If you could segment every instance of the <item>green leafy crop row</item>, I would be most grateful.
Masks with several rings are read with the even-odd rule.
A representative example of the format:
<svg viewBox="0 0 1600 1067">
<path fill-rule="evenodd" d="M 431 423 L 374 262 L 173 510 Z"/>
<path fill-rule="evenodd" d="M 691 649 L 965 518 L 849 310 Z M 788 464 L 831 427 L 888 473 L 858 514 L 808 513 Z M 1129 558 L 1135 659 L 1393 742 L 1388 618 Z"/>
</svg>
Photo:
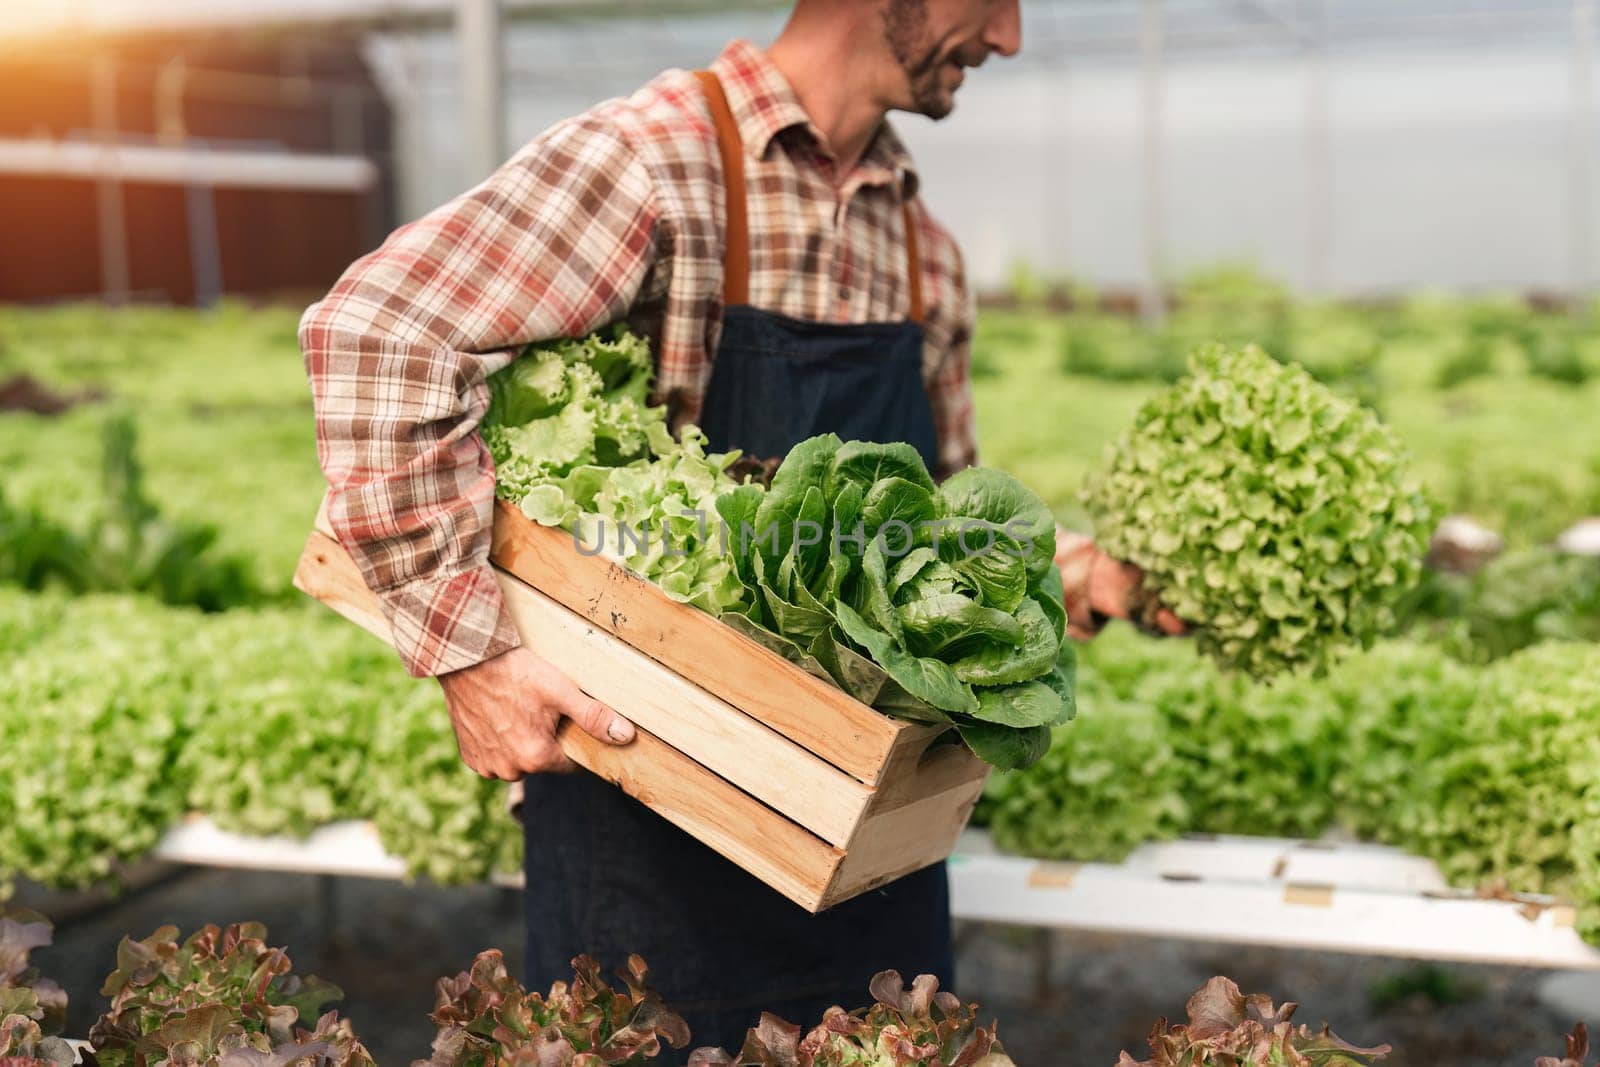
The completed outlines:
<svg viewBox="0 0 1600 1067">
<path fill-rule="evenodd" d="M 443 710 L 432 691 L 405 678 L 388 651 L 319 609 L 278 607 L 204 616 L 118 595 L 72 600 L 0 592 L 1 779 L 18 786 L 0 795 L 0 870 L 74 884 L 103 877 L 117 859 L 140 854 L 183 811 L 197 807 L 240 829 L 300 831 L 327 817 L 369 816 L 419 873 L 466 879 L 511 863 L 519 842 L 494 790 L 461 767 Z M 1512 876 L 1580 887 L 1600 884 L 1600 792 L 1574 787 L 1582 730 L 1536 714 L 1531 729 L 1560 734 L 1517 779 L 1540 772 L 1557 827 L 1571 824 L 1568 858 L 1531 853 L 1511 865 L 1517 846 L 1431 814 L 1440 803 L 1526 804 L 1492 773 L 1474 794 L 1441 776 L 1463 774 L 1469 709 L 1474 740 L 1516 748 L 1521 719 L 1492 716 L 1477 695 L 1487 676 L 1415 643 L 1380 645 L 1313 683 L 1290 679 L 1258 692 L 1210 671 L 1185 643 L 1152 643 L 1115 630 L 1087 649 L 1082 721 L 1059 733 L 1056 752 L 1029 775 L 1003 779 L 1032 791 L 1016 811 L 1058 811 L 1015 826 L 1018 848 L 1102 856 L 1185 827 L 1313 834 L 1337 816 L 1363 832 L 1426 850 L 1460 850 L 1460 878 Z M 215 525 L 218 555 L 250 559 L 260 590 L 284 590 L 322 489 L 292 311 L 0 310 L 0 379 L 23 373 L 83 403 L 59 416 L 0 412 L 0 488 L 14 513 L 87 539 L 103 489 L 99 472 L 106 399 L 135 412 L 148 497 L 170 522 Z M 1430 492 L 1523 543 L 1545 540 L 1580 515 L 1600 510 L 1600 377 L 1533 372 L 1526 337 L 1564 335 L 1569 326 L 1510 303 L 1430 298 L 1381 309 L 1301 304 L 1222 273 L 1186 291 L 1170 336 L 1264 342 L 1320 379 L 1380 406 Z M 1100 373 L 1082 362 L 1062 367 L 1070 333 L 1094 328 L 1111 362 L 1149 342 L 1150 330 L 1084 310 L 1067 315 L 985 313 L 978 324 L 976 390 L 985 461 L 1039 491 L 1061 520 L 1086 525 L 1077 490 L 1106 445 L 1176 370 L 1169 343 L 1162 373 Z M 1486 576 L 1439 614 L 1458 616 L 1441 640 L 1465 658 L 1488 660 L 1544 638 L 1593 637 L 1577 615 L 1593 583 L 1584 565 L 1560 563 L 1537 575 Z M 1528 680 L 1529 700 L 1573 702 L 1573 721 L 1588 721 L 1582 697 Z M 1531 652 L 1490 669 L 1509 686 L 1542 667 Z M 1594 361 L 1594 329 L 1570 325 L 1581 362 Z M 1516 827 L 1490 810 L 1483 817 L 1509 839 Z M 645 486 L 617 507 L 653 504 Z M 1289 332 L 1269 326 L 1286 306 Z"/>
<path fill-rule="evenodd" d="M 1278 359 L 1298 364 L 1340 393 L 1377 408 L 1415 459 L 1424 484 L 1449 512 L 1467 513 L 1504 534 L 1515 548 L 1548 541 L 1581 516 L 1600 513 L 1600 421 L 1591 416 L 1600 400 L 1600 304 L 1581 317 L 1508 296 L 1464 297 L 1424 293 L 1402 301 L 1358 303 L 1305 300 L 1246 269 L 1225 268 L 1200 272 L 1179 287 L 1167 322 L 1153 327 L 1099 305 L 1093 293 L 1076 291 L 1070 312 L 1054 313 L 1037 304 L 1021 312 L 989 310 L 980 316 L 974 347 L 975 390 L 986 459 L 1025 480 L 1068 522 L 1084 521 L 1074 497 L 1085 474 L 1141 401 L 1184 373 L 1188 353 L 1200 343 L 1259 344 Z"/>
<path fill-rule="evenodd" d="M 297 309 L 226 305 L 213 311 L 74 305 L 39 309 L 0 307 L 0 384 L 25 378 L 74 406 L 55 416 L 0 409 L 0 492 L 13 509 L 38 512 L 76 535 L 85 535 L 105 494 L 100 470 L 108 411 L 129 412 L 138 426 L 146 495 L 174 526 L 211 526 L 217 530 L 216 554 L 247 560 L 253 585 L 269 595 L 285 590 L 324 487 L 316 456 L 310 395 L 295 337 Z"/>
<path fill-rule="evenodd" d="M 1463 664 L 1434 644 L 1391 641 L 1344 661 L 1322 680 L 1295 676 L 1265 688 L 1220 672 L 1181 643 L 1145 638 L 1126 628 L 1113 628 L 1080 654 L 1080 716 L 1039 766 L 995 779 L 980 811 L 1003 847 L 1051 858 L 1118 861 L 1137 844 L 1187 831 L 1314 837 L 1335 826 L 1433 858 L 1456 885 L 1562 895 L 1578 902 L 1586 937 L 1600 937 L 1600 645 L 1545 642 L 1483 667 Z"/>
<path fill-rule="evenodd" d="M 502 792 L 461 765 L 438 690 L 407 677 L 389 649 L 337 617 L 311 606 L 203 614 L 121 595 L 66 598 L 0 591 L 0 629 L 8 654 L 0 669 L 0 699 L 6 743 L 0 746 L 0 827 L 0 879 L 21 876 L 52 885 L 80 886 L 111 878 L 118 862 L 143 855 L 187 810 L 205 812 L 226 828 L 257 834 L 304 833 L 328 821 L 371 817 L 389 850 L 405 858 L 412 871 L 445 881 L 484 879 L 494 869 L 514 869 L 521 843 L 516 825 L 504 811 Z"/>
<path fill-rule="evenodd" d="M 1600 648 L 1585 644 L 1543 644 L 1484 668 L 1463 665 L 1434 646 L 1398 640 L 1354 656 L 1321 681 L 1296 676 L 1263 688 L 1219 672 L 1184 642 L 1156 641 L 1115 626 L 1082 653 L 1078 718 L 1036 768 L 997 778 L 985 810 L 1002 845 L 1041 856 L 1114 861 L 1138 843 L 1188 830 L 1314 836 L 1340 820 L 1358 833 L 1433 856 L 1459 882 L 1570 894 L 1584 903 L 1591 934 L 1600 934 L 1600 778 Z M 303 833 L 335 818 L 374 818 L 389 850 L 403 856 L 414 872 L 444 881 L 478 879 L 515 866 L 520 843 L 496 788 L 462 768 L 442 706 L 431 689 L 404 676 L 386 647 L 319 609 L 244 611 L 208 616 L 125 597 L 60 598 L 0 593 L 0 636 L 20 653 L 0 669 L 0 705 L 8 709 L 0 773 L 13 786 L 0 796 L 0 871 L 58 885 L 83 885 L 112 876 L 117 861 L 141 856 L 187 810 L 205 811 L 225 826 L 252 833 Z"/>
<path fill-rule="evenodd" d="M 269 946 L 263 924 L 243 921 L 223 927 L 208 924 L 182 940 L 177 926 L 162 926 L 144 939 L 123 938 L 100 992 L 110 1003 L 90 1028 L 81 1062 L 97 1067 L 375 1067 L 351 1023 L 325 1007 L 343 999 L 343 990 L 314 976 L 296 974 L 285 948 Z M 431 1021 L 438 1027 L 429 1059 L 414 1061 L 413 1067 L 645 1067 L 667 1050 L 687 1048 L 692 1036 L 686 1021 L 651 987 L 649 970 L 639 955 L 629 956 L 616 987 L 588 955 L 572 959 L 573 979 L 554 982 L 546 994 L 528 990 L 507 972 L 500 950 L 481 951 L 469 971 L 437 980 Z M 909 987 L 895 971 L 883 971 L 869 982 L 874 1004 L 852 1012 L 833 1006 L 810 1032 L 764 1012 L 736 1054 L 705 1046 L 688 1055 L 691 1067 L 1012 1067 L 991 1024 L 983 1026 L 976 1004 L 964 1004 L 929 974 L 916 977 Z M 8 1067 L 72 1067 L 79 1057 L 58 1034 L 64 1021 L 66 995 L 30 965 L 29 952 L 51 944 L 51 924 L 36 913 L 0 908 L 0 1063 Z"/>
</svg>

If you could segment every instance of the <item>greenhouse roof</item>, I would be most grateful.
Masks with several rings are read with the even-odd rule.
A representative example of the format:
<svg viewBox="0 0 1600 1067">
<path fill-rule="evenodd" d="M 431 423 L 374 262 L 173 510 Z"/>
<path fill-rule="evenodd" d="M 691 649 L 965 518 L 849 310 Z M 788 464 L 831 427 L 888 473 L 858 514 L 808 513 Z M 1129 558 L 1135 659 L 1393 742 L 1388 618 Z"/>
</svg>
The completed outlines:
<svg viewBox="0 0 1600 1067">
<path fill-rule="evenodd" d="M 1575 25 L 1574 10 L 1591 0 L 1316 0 L 1164 0 L 1166 46 L 1173 52 L 1297 48 L 1319 39 L 1331 46 L 1397 41 L 1434 44 L 1566 39 Z M 0 37 L 71 31 L 98 33 L 178 32 L 244 28 L 347 25 L 353 28 L 393 29 L 449 25 L 457 0 L 168 0 L 156 6 L 145 0 L 15 0 L 0 6 Z M 1023 0 L 1031 57 L 1047 61 L 1070 56 L 1117 55 L 1138 50 L 1141 4 L 1135 0 Z M 514 19 L 661 18 L 784 8 L 789 0 L 502 0 L 507 16 Z"/>
<path fill-rule="evenodd" d="M 157 7 L 144 0 L 22 0 L 0 7 L 0 35 L 67 31 L 71 30 L 112 33 L 171 32 L 275 26 L 305 26 L 335 24 L 376 27 L 444 25 L 450 22 L 457 6 L 456 0 L 167 0 Z M 507 16 L 515 18 L 560 18 L 580 16 L 662 15 L 781 6 L 780 0 L 735 4 L 722 0 L 501 0 Z"/>
</svg>

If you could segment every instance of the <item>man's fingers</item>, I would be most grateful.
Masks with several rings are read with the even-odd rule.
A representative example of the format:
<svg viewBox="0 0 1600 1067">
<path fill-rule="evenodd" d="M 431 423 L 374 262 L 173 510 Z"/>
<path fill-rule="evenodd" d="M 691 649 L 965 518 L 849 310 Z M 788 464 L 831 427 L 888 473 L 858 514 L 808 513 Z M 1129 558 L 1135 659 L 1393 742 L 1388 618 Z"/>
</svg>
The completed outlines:
<svg viewBox="0 0 1600 1067">
<path fill-rule="evenodd" d="M 1168 636 L 1184 636 L 1188 631 L 1187 625 L 1169 609 L 1162 608 L 1155 614 L 1155 622 L 1159 629 Z"/>
<path fill-rule="evenodd" d="M 540 769 L 539 773 L 559 774 L 564 775 L 574 773 L 581 769 L 579 765 L 573 761 L 563 753 L 558 750 L 556 758 Z"/>
<path fill-rule="evenodd" d="M 552 683 L 550 694 L 552 705 L 563 715 L 574 720 L 584 731 L 597 739 L 613 744 L 622 745 L 631 742 L 636 735 L 633 725 L 606 705 L 586 694 L 563 674 Z"/>
<path fill-rule="evenodd" d="M 523 763 L 522 771 L 529 774 L 544 773 L 569 773 L 576 769 L 576 765 L 566 756 L 555 739 L 542 737 L 535 739 L 524 748 L 519 761 Z"/>
<path fill-rule="evenodd" d="M 511 781 L 517 780 L 521 775 L 507 762 L 497 761 L 481 766 L 469 764 L 470 768 L 481 777 L 492 780 Z"/>
</svg>

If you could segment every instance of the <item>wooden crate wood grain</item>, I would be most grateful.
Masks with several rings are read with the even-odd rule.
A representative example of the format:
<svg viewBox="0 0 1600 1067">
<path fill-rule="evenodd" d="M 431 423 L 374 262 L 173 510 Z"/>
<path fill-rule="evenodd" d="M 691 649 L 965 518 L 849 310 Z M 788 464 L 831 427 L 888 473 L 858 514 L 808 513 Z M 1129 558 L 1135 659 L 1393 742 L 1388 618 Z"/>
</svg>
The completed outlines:
<svg viewBox="0 0 1600 1067">
<path fill-rule="evenodd" d="M 594 740 L 568 721 L 557 739 L 573 762 L 605 778 L 807 910 L 818 911 L 949 856 L 985 783 L 989 767 L 939 729 L 891 720 L 694 608 L 674 602 L 651 583 L 602 557 L 579 554 L 569 533 L 540 527 L 503 505 L 494 522 L 496 577 L 527 648 L 561 666 L 588 694 L 615 708 L 637 725 L 638 741 L 621 748 Z M 335 540 L 323 511 L 304 551 L 294 579 L 297 587 L 388 642 L 389 625 L 353 560 Z"/>
<path fill-rule="evenodd" d="M 491 557 L 497 565 L 677 672 L 684 675 L 867 784 L 876 784 L 903 732 L 902 725 L 858 702 L 830 683 L 800 671 L 777 654 L 730 629 L 710 615 L 676 603 L 643 578 L 601 556 L 580 554 L 571 533 L 534 524 L 508 503 L 498 500 Z M 789 676 L 781 687 L 773 684 L 774 674 Z M 711 649 L 717 650 L 713 663 L 706 663 Z"/>
</svg>

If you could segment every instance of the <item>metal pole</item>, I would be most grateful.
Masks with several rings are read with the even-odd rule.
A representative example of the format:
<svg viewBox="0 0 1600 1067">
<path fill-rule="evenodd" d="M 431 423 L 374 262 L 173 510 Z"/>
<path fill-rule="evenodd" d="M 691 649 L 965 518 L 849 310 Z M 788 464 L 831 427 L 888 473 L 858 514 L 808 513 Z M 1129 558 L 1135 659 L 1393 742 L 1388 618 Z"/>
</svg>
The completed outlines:
<svg viewBox="0 0 1600 1067">
<path fill-rule="evenodd" d="M 504 62 L 500 0 L 457 0 L 456 31 L 463 109 L 463 127 L 466 132 L 465 157 L 471 169 L 470 180 L 475 183 L 484 179 L 504 162 L 506 155 L 504 85 Z"/>
<path fill-rule="evenodd" d="M 346 155 L 365 155 L 365 109 L 366 97 L 363 89 L 355 86 L 343 86 L 334 90 L 330 105 L 331 142 L 335 153 Z"/>
<path fill-rule="evenodd" d="M 1160 323 L 1167 313 L 1164 286 L 1165 234 L 1163 132 L 1164 120 L 1164 19 L 1163 0 L 1142 0 L 1139 32 L 1141 53 L 1142 190 L 1143 270 L 1140 295 L 1140 315 L 1147 323 Z"/>
<path fill-rule="evenodd" d="M 1332 155 L 1331 148 L 1326 0 L 1306 0 L 1307 52 L 1305 173 L 1306 177 L 1306 248 L 1305 279 L 1308 290 L 1314 293 L 1324 292 L 1329 285 L 1332 236 Z"/>
<path fill-rule="evenodd" d="M 1597 24 L 1597 0 L 1573 0 L 1572 29 L 1571 115 L 1569 137 L 1569 216 L 1570 294 L 1575 314 L 1586 314 L 1593 282 L 1594 204 L 1596 113 L 1594 95 L 1595 40 Z"/>
<path fill-rule="evenodd" d="M 186 216 L 195 304 L 201 307 L 214 307 L 224 293 L 223 265 L 214 188 L 202 179 L 189 181 L 184 187 Z"/>
<path fill-rule="evenodd" d="M 419 89 L 424 80 L 418 32 L 405 32 L 398 36 L 397 53 L 398 78 L 386 93 L 392 133 L 392 153 L 397 219 L 404 221 L 418 217 L 429 209 L 425 177 L 429 162 L 436 154 L 424 133 L 425 125 L 421 119 L 421 95 Z"/>
<path fill-rule="evenodd" d="M 125 303 L 131 293 L 131 279 L 124 194 L 114 148 L 117 138 L 116 75 L 115 60 L 110 55 L 102 54 L 94 58 L 91 74 L 92 118 L 97 141 L 106 149 L 96 182 L 96 197 L 102 298 L 112 303 Z"/>
<path fill-rule="evenodd" d="M 1053 274 L 1060 278 L 1071 279 L 1075 266 L 1069 249 L 1073 218 L 1070 196 L 1072 185 L 1070 170 L 1074 155 L 1071 150 L 1070 111 L 1072 96 L 1070 78 L 1073 68 L 1065 59 L 1058 61 L 1056 75 L 1062 80 L 1059 94 L 1051 97 L 1048 80 L 1041 78 L 1040 83 L 1043 107 L 1040 114 L 1046 128 L 1052 125 L 1062 133 L 1056 142 L 1059 152 L 1053 171 L 1049 164 L 1048 149 L 1041 150 L 1042 174 L 1046 176 L 1041 186 L 1041 218 L 1054 220 L 1053 232 L 1049 233 L 1048 240 L 1055 251 L 1056 259 L 1050 265 Z M 1072 287 L 1066 286 L 1062 295 L 1066 297 Z"/>
<path fill-rule="evenodd" d="M 180 54 L 163 65 L 153 85 L 153 103 L 156 122 L 156 135 L 159 143 L 169 145 L 182 145 L 187 137 L 184 104 L 187 74 L 185 57 Z"/>
</svg>

